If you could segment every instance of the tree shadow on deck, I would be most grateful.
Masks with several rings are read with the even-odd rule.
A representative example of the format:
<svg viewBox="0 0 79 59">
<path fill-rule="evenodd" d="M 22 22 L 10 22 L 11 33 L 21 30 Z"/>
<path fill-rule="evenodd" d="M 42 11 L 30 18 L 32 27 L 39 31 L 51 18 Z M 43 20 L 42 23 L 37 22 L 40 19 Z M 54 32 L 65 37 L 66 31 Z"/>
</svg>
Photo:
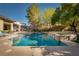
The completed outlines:
<svg viewBox="0 0 79 59">
<path fill-rule="evenodd" d="M 48 46 L 50 47 L 45 47 L 44 52 L 43 50 L 43 55 L 46 56 L 79 56 L 78 50 L 77 47 L 71 47 L 59 46 L 52 47 Z"/>
</svg>

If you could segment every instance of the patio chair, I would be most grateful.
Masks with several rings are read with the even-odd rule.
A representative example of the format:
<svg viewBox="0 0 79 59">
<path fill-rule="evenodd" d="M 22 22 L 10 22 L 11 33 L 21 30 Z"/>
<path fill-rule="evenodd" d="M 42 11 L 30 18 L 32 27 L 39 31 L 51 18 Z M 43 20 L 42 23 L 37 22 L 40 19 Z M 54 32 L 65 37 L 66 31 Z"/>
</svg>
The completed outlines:
<svg viewBox="0 0 79 59">
<path fill-rule="evenodd" d="M 8 34 L 7 33 L 0 32 L 0 37 L 4 37 Z"/>
</svg>

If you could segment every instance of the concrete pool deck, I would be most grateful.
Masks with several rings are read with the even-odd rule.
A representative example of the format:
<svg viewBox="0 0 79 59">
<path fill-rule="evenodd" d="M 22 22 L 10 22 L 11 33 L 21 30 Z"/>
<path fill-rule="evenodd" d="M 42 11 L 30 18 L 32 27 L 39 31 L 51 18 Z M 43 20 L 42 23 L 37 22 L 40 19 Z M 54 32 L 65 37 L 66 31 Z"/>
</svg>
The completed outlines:
<svg viewBox="0 0 79 59">
<path fill-rule="evenodd" d="M 78 49 L 79 51 L 79 44 L 77 44 L 77 43 L 66 40 L 62 40 L 63 42 L 68 44 L 68 46 L 43 46 L 39 47 L 25 46 L 11 46 L 11 41 L 8 39 L 14 36 L 16 35 L 11 35 L 6 37 L 3 39 L 4 38 L 0 38 L 0 56 L 79 56 Z"/>
</svg>

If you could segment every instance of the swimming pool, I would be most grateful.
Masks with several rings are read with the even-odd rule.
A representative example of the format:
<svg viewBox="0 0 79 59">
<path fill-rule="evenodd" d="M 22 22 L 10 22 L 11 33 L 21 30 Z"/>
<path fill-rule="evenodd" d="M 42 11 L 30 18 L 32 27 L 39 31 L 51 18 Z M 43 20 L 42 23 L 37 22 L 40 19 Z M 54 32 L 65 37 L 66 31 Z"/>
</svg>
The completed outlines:
<svg viewBox="0 0 79 59">
<path fill-rule="evenodd" d="M 12 45 L 15 46 L 66 46 L 66 44 L 64 44 L 64 43 L 53 38 L 54 37 L 45 33 L 33 33 L 29 35 L 27 35 L 27 34 L 21 37 L 18 37 L 12 38 Z"/>
</svg>

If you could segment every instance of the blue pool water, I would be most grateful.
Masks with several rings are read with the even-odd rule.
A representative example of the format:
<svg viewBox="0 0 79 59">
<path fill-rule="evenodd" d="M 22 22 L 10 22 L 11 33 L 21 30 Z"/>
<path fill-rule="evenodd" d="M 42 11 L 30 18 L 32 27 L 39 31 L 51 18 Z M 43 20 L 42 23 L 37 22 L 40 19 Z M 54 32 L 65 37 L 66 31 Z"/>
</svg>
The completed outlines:
<svg viewBox="0 0 79 59">
<path fill-rule="evenodd" d="M 29 35 L 25 35 L 21 37 L 17 37 L 12 39 L 13 45 L 14 46 L 65 46 L 67 45 L 62 42 L 55 40 L 52 36 L 45 33 L 33 33 Z"/>
</svg>

